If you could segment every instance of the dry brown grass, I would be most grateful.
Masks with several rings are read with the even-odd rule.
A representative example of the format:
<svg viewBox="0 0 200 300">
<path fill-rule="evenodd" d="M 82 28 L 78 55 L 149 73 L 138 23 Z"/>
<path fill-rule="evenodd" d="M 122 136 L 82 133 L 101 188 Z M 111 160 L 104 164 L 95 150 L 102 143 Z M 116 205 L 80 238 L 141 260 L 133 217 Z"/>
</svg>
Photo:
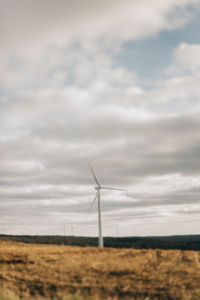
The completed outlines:
<svg viewBox="0 0 200 300">
<path fill-rule="evenodd" d="M 8 242 L 0 242 L 0 288 L 12 291 L 17 295 L 26 299 L 39 296 L 47 297 L 47 299 L 62 299 L 67 294 L 93 295 L 94 299 L 184 299 L 200 299 L 200 252 L 175 250 L 158 250 L 100 249 L 88 247 L 84 248 L 67 246 L 56 246 L 27 244 Z"/>
</svg>

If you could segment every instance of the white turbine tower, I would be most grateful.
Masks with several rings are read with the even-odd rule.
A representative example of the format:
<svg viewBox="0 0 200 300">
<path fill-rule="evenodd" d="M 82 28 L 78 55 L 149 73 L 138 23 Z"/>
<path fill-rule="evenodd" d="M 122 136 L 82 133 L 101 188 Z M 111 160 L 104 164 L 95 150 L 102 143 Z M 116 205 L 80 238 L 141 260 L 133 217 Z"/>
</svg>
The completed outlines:
<svg viewBox="0 0 200 300">
<path fill-rule="evenodd" d="M 98 219 L 99 237 L 99 248 L 103 248 L 104 247 L 102 231 L 101 211 L 101 202 L 100 191 L 103 189 L 111 190 L 126 191 L 123 189 L 121 189 L 110 187 L 101 186 L 99 182 L 91 165 L 88 160 L 88 165 L 92 173 L 94 179 L 97 185 L 95 188 L 96 192 L 97 191 L 93 201 L 90 208 L 88 212 L 90 212 L 97 198 L 98 200 Z"/>
</svg>

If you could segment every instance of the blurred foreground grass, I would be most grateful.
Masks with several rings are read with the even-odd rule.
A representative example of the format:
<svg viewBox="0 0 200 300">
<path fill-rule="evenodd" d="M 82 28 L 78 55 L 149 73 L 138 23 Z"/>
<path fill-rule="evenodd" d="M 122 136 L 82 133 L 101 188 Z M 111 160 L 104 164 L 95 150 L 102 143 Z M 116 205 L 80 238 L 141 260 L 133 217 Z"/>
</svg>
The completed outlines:
<svg viewBox="0 0 200 300">
<path fill-rule="evenodd" d="M 77 300 L 134 299 L 141 300 L 145 299 L 170 300 L 200 300 L 200 251 L 162 250 L 108 249 L 101 249 L 89 247 L 82 248 L 78 247 L 66 246 L 26 244 L 3 241 L 0 244 L 0 300 L 17 300 L 21 299 L 28 300 L 36 299 L 71 300 Z"/>
<path fill-rule="evenodd" d="M 0 292 L 0 300 L 36 300 L 34 299 L 41 300 L 46 300 L 50 299 L 50 298 L 38 297 L 29 297 L 23 298 L 16 296 L 13 292 L 6 289 L 2 289 Z M 57 297 L 51 298 L 53 300 L 96 300 L 92 297 L 85 297 L 73 295 L 68 295 L 70 296 Z"/>
</svg>

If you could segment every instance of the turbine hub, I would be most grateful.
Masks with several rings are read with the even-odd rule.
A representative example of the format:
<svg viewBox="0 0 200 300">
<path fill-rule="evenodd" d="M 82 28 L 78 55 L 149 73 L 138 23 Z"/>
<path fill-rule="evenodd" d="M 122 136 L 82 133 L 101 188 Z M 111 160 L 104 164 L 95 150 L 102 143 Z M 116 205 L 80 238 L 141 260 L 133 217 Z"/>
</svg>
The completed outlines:
<svg viewBox="0 0 200 300">
<path fill-rule="evenodd" d="M 97 191 L 101 189 L 101 187 L 97 186 L 96 188 L 95 186 L 95 190 L 97 190 Z"/>
</svg>

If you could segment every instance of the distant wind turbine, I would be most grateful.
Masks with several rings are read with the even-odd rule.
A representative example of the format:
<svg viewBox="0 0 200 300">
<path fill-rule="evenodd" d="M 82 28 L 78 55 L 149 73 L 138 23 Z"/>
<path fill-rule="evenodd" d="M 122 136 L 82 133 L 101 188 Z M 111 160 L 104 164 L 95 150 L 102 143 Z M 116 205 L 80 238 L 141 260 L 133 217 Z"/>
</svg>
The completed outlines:
<svg viewBox="0 0 200 300">
<path fill-rule="evenodd" d="M 100 191 L 103 189 L 112 190 L 125 191 L 124 189 L 112 188 L 114 187 L 101 186 L 91 165 L 88 160 L 87 162 L 90 169 L 94 179 L 97 185 L 95 188 L 96 192 L 97 191 L 93 201 L 92 202 L 91 206 L 88 212 L 88 214 L 91 210 L 97 198 L 98 200 L 98 219 L 99 237 L 99 248 L 103 248 L 104 247 L 102 231 L 101 211 L 101 202 Z"/>
</svg>

